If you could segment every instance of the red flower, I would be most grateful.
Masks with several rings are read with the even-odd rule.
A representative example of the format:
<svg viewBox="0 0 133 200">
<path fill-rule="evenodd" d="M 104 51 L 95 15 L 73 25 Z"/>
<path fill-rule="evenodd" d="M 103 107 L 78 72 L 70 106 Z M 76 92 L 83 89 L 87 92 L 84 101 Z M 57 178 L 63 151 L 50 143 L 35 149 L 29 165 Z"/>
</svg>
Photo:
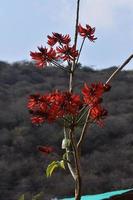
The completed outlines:
<svg viewBox="0 0 133 200">
<path fill-rule="evenodd" d="M 97 104 L 97 105 L 92 108 L 91 108 L 90 112 L 90 116 L 94 121 L 95 119 L 97 123 L 101 126 L 103 126 L 103 122 L 102 119 L 106 116 L 107 116 L 108 113 L 107 110 L 101 107 L 100 104 Z"/>
<path fill-rule="evenodd" d="M 78 51 L 76 49 L 74 45 L 71 47 L 68 45 L 66 45 L 62 47 L 58 47 L 56 48 L 58 53 L 61 54 L 60 57 L 61 58 L 65 61 L 66 60 L 70 61 L 71 59 L 73 61 L 78 55 Z"/>
<path fill-rule="evenodd" d="M 59 43 L 60 44 L 68 44 L 71 40 L 69 34 L 65 35 L 65 36 L 61 34 L 57 33 L 53 33 L 53 36 L 52 37 L 48 35 L 47 38 L 48 36 L 48 42 L 47 42 L 50 46 L 54 46 L 58 41 Z"/>
<path fill-rule="evenodd" d="M 94 37 L 95 28 L 93 28 L 90 26 L 86 24 L 86 28 L 83 28 L 80 23 L 78 26 L 78 33 L 83 37 L 88 37 L 89 40 L 94 42 L 97 38 Z"/>
<path fill-rule="evenodd" d="M 80 96 L 76 94 L 73 94 L 69 92 L 64 92 L 64 101 L 62 106 L 66 114 L 70 114 L 74 115 L 78 114 L 79 111 L 82 105 L 82 103 L 80 99 Z"/>
<path fill-rule="evenodd" d="M 85 83 L 83 88 L 82 91 L 84 102 L 90 106 L 91 107 L 97 104 L 98 103 L 100 103 L 102 99 L 101 98 L 104 91 L 105 90 L 104 85 L 103 83 L 94 84 L 94 83 L 89 86 Z"/>
<path fill-rule="evenodd" d="M 44 68 L 42 67 L 47 66 L 47 63 L 51 63 L 52 60 L 57 60 L 58 58 L 57 54 L 56 56 L 56 51 L 52 48 L 51 47 L 49 51 L 45 46 L 45 48 L 41 47 L 38 47 L 38 48 L 40 52 L 30 52 L 30 57 L 31 55 L 32 59 L 36 61 L 36 65 L 40 68 Z"/>
<path fill-rule="evenodd" d="M 39 146 L 38 149 L 39 151 L 46 154 L 50 154 L 50 153 L 54 152 L 54 148 L 50 146 Z"/>
</svg>

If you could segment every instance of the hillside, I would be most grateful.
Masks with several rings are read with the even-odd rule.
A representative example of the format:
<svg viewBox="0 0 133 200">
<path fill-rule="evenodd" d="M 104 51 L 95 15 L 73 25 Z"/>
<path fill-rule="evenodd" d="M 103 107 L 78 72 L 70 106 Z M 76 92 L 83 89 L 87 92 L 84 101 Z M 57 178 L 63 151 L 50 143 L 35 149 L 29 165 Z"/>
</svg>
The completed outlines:
<svg viewBox="0 0 133 200">
<path fill-rule="evenodd" d="M 73 196 L 74 187 L 72 179 L 68 171 L 59 170 L 55 172 L 53 176 L 47 179 L 45 175 L 45 168 L 53 159 L 60 159 L 63 152 L 61 149 L 61 144 L 63 137 L 61 123 L 49 124 L 45 124 L 39 127 L 31 125 L 30 116 L 26 107 L 29 94 L 42 93 L 58 89 L 64 90 L 68 88 L 67 84 L 68 76 L 65 72 L 53 67 L 40 70 L 35 67 L 33 63 L 29 62 L 25 62 L 9 64 L 1 61 L 0 66 L 0 147 L 0 197 L 1 200 L 16 200 L 24 192 L 29 200 L 31 196 L 43 190 L 44 194 L 43 200 L 47 200 L 56 197 L 62 198 L 64 197 Z M 111 91 L 105 95 L 103 103 L 109 114 L 105 122 L 105 128 L 100 128 L 96 125 L 92 127 L 88 131 L 87 137 L 82 150 L 82 159 L 83 189 L 83 195 L 88 194 L 94 194 L 133 187 L 133 89 L 133 71 L 122 71 L 111 83 L 112 87 Z M 109 76 L 115 69 L 115 67 L 98 71 L 85 67 L 80 67 L 76 73 L 77 80 L 74 83 L 76 92 L 79 92 L 84 82 L 88 83 L 101 81 L 105 82 Z M 57 153 L 46 156 L 37 151 L 37 145 L 50 145 L 55 147 Z"/>
</svg>

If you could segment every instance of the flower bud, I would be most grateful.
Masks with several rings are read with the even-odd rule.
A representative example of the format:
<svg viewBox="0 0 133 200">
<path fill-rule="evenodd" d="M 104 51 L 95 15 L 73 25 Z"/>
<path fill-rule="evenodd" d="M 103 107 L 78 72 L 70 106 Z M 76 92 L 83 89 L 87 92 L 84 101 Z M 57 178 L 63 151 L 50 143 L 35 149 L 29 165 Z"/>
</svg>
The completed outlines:
<svg viewBox="0 0 133 200">
<path fill-rule="evenodd" d="M 62 140 L 62 149 L 64 149 L 70 146 L 70 140 L 65 138 Z"/>
<path fill-rule="evenodd" d="M 104 92 L 106 92 L 110 90 L 111 88 L 112 87 L 108 84 L 104 84 L 103 88 L 104 90 Z"/>
</svg>

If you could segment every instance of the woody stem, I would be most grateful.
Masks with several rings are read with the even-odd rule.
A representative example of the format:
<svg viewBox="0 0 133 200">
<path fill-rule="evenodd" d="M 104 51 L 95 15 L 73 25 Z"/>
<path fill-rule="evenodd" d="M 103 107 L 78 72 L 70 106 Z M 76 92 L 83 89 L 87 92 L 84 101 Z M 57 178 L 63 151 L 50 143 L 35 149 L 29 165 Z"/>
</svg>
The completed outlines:
<svg viewBox="0 0 133 200">
<path fill-rule="evenodd" d="M 80 200 L 81 198 L 81 180 L 82 182 L 81 177 L 80 161 L 79 153 L 78 151 L 77 144 L 74 132 L 74 128 L 73 127 L 70 131 L 70 137 L 71 143 L 73 150 L 74 154 L 75 170 L 76 175 L 75 178 L 75 200 Z"/>
<path fill-rule="evenodd" d="M 80 200 L 81 198 L 81 182 L 80 161 L 77 145 L 77 144 L 74 131 L 74 116 L 70 127 L 70 137 L 72 148 L 73 148 L 74 156 L 75 174 L 76 172 L 75 181 L 75 200 Z M 73 81 L 75 66 L 75 58 L 72 63 L 71 68 L 69 74 L 70 72 L 69 83 L 69 92 L 72 93 L 73 91 Z M 75 34 L 74 45 L 76 50 L 77 43 L 77 41 L 78 31 L 77 31 L 79 16 L 79 8 L 80 0 L 77 0 L 77 6 L 76 17 Z"/>
</svg>

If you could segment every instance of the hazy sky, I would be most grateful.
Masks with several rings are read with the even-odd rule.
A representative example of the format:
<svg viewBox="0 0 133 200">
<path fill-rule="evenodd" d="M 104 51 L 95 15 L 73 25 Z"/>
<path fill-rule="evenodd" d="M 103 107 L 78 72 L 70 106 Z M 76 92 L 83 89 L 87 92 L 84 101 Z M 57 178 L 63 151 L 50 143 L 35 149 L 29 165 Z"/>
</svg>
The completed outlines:
<svg viewBox="0 0 133 200">
<path fill-rule="evenodd" d="M 52 32 L 56 32 L 64 34 L 70 34 L 73 40 L 75 20 L 75 12 L 77 0 L 0 0 L 0 60 L 11 62 L 23 60 L 30 60 L 29 51 L 37 51 L 37 46 L 46 45 L 47 35 L 51 35 Z M 80 18 L 79 22 L 84 26 L 88 24 L 96 28 L 96 37 L 98 38 L 95 43 L 90 43 L 87 39 L 83 49 L 80 61 L 83 65 L 94 65 L 94 68 L 109 67 L 115 65 L 120 65 L 133 51 L 133 0 L 81 0 L 80 14 Z M 133 69 L 133 61 L 125 68 L 128 69 Z M 79 40 L 79 46 L 81 41 Z"/>
</svg>

